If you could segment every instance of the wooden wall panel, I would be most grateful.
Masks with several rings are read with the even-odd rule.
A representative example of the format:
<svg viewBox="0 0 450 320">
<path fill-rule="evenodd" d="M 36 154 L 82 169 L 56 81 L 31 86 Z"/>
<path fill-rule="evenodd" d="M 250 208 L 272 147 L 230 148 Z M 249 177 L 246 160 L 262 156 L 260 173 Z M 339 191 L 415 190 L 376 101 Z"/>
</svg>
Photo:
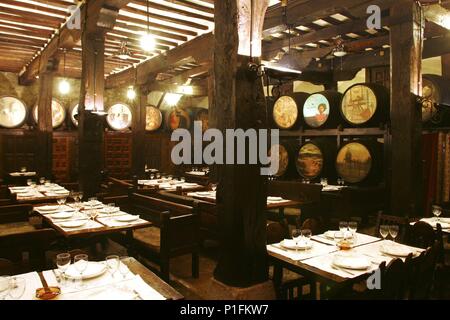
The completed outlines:
<svg viewBox="0 0 450 320">
<path fill-rule="evenodd" d="M 0 139 L 0 152 L 1 156 L 0 171 L 2 176 L 10 172 L 19 171 L 21 167 L 25 167 L 30 171 L 36 171 L 36 154 L 38 146 L 36 142 L 36 134 L 27 132 L 20 130 L 9 130 L 11 131 L 2 132 Z"/>
<path fill-rule="evenodd" d="M 108 132 L 105 134 L 104 153 L 105 163 L 105 167 L 108 171 L 110 176 L 118 178 L 128 179 L 131 175 L 132 161 L 132 156 L 131 152 L 132 144 L 132 136 L 131 132 Z"/>
<path fill-rule="evenodd" d="M 76 145 L 77 136 L 76 131 L 72 133 L 54 133 L 53 138 L 53 174 L 54 178 L 58 181 L 64 182 L 68 182 L 76 180 L 77 166 L 76 155 L 77 143 Z"/>
</svg>

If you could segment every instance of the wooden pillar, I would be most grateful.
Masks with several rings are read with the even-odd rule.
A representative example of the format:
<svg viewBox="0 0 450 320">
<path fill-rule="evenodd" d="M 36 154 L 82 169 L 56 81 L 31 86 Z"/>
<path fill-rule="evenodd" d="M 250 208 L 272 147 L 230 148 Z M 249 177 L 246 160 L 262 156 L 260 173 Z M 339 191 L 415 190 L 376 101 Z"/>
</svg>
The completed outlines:
<svg viewBox="0 0 450 320">
<path fill-rule="evenodd" d="M 422 209 L 423 190 L 421 155 L 422 131 L 421 110 L 416 102 L 415 95 L 421 95 L 421 70 L 424 26 L 424 20 L 421 7 L 415 1 L 403 0 L 395 4 L 391 9 L 390 39 L 391 51 L 391 114 L 392 136 L 391 182 L 391 214 L 405 216 L 421 215 Z"/>
<path fill-rule="evenodd" d="M 148 91 L 145 86 L 142 86 L 137 89 L 137 98 L 134 104 L 135 107 L 133 116 L 132 135 L 132 159 L 133 175 L 140 177 L 145 173 L 145 166 L 146 162 L 145 155 L 145 138 L 146 116 L 146 112 Z"/>
<path fill-rule="evenodd" d="M 40 177 L 52 178 L 52 139 L 53 135 L 52 114 L 52 104 L 54 71 L 57 69 L 58 60 L 50 59 L 47 64 L 46 70 L 40 74 L 39 79 L 38 115 L 38 129 L 37 136 L 38 148 L 37 163 L 38 161 L 37 172 Z"/>
<path fill-rule="evenodd" d="M 85 193 L 85 198 L 95 195 L 99 190 L 102 177 L 103 163 L 103 156 L 104 124 L 105 120 L 105 116 L 100 116 L 91 112 L 94 108 L 98 111 L 104 110 L 104 43 L 105 37 L 103 32 L 91 33 L 84 31 L 82 38 L 82 74 L 80 95 L 79 110 L 80 117 L 78 130 L 79 134 L 79 176 L 80 188 Z"/>
<path fill-rule="evenodd" d="M 228 286 L 241 288 L 248 287 L 268 281 L 268 271 L 266 245 L 266 219 L 265 215 L 266 201 L 267 177 L 260 175 L 260 165 L 218 165 L 216 169 L 219 184 L 217 198 L 218 216 L 221 240 L 220 256 L 214 274 L 215 279 Z M 249 77 L 248 69 L 249 57 L 238 54 L 239 41 L 238 32 L 238 15 L 241 22 L 250 19 L 250 11 L 246 15 L 238 14 L 241 0 L 222 0 L 215 3 L 214 99 L 211 108 L 211 125 L 221 130 L 240 128 L 244 130 L 251 128 L 266 128 L 265 107 L 265 102 L 262 79 Z M 259 17 L 264 18 L 265 8 L 263 12 L 255 16 L 255 20 Z M 247 144 L 245 152 L 248 154 L 249 149 Z M 264 1 L 258 1 L 259 6 Z M 224 149 L 224 158 L 227 153 Z"/>
<path fill-rule="evenodd" d="M 446 54 L 441 57 L 442 72 L 442 76 L 446 78 L 450 79 L 450 54 Z"/>
</svg>

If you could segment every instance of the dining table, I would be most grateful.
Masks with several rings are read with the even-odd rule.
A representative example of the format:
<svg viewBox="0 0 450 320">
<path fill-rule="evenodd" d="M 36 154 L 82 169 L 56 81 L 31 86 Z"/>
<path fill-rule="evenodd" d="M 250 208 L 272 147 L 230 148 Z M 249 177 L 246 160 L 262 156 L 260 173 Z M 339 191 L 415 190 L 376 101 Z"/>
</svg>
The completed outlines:
<svg viewBox="0 0 450 320">
<path fill-rule="evenodd" d="M 417 256 L 425 250 L 387 240 L 383 240 L 377 237 L 360 233 L 356 233 L 349 248 L 342 250 L 330 235 L 337 231 L 330 230 L 323 234 L 313 236 L 306 241 L 307 245 L 299 245 L 293 244 L 291 239 L 285 239 L 279 243 L 275 243 L 267 245 L 268 256 L 275 266 L 274 277 L 275 287 L 280 287 L 283 272 L 283 268 L 305 276 L 313 282 L 318 282 L 323 286 L 332 288 L 329 294 L 350 287 L 354 284 L 366 279 L 384 262 L 388 265 L 394 258 L 400 258 L 404 260 L 410 254 Z"/>
<path fill-rule="evenodd" d="M 441 225 L 442 232 L 446 234 L 450 234 L 450 218 L 442 217 L 428 217 L 426 218 L 422 218 L 419 220 L 410 222 L 410 225 L 413 225 L 419 221 L 421 221 L 430 224 L 433 228 L 435 231 L 437 228 L 437 224 Z"/>
<path fill-rule="evenodd" d="M 66 238 L 70 238 L 126 232 L 131 238 L 133 230 L 149 227 L 153 224 L 148 221 L 143 219 L 138 215 L 132 215 L 123 211 L 118 207 L 109 207 L 97 200 L 86 201 L 88 202 L 72 203 L 62 205 L 50 204 L 34 206 L 33 210 L 41 216 L 46 224 L 50 226 Z"/>
<path fill-rule="evenodd" d="M 42 300 L 42 296 L 38 297 L 37 292 L 48 292 L 53 289 L 55 289 L 61 292 L 51 300 L 144 300 L 149 301 L 154 300 L 180 300 L 184 298 L 181 294 L 134 258 L 132 257 L 127 257 L 120 260 L 119 268 L 114 272 L 107 268 L 106 261 L 89 261 L 86 269 L 81 275 L 78 271 L 76 266 L 73 262 L 65 272 L 65 276 L 57 269 L 38 271 L 15 275 L 11 277 L 17 284 L 17 279 L 24 279 L 25 284 L 24 288 L 14 290 L 14 294 L 11 294 L 6 297 L 7 300 Z"/>
<path fill-rule="evenodd" d="M 285 199 L 281 197 L 271 196 L 267 196 L 267 209 L 283 209 L 289 207 L 295 207 L 301 204 L 299 203 L 301 202 Z M 203 191 L 187 192 L 186 196 L 213 203 L 216 203 L 216 191 L 211 190 L 209 191 Z"/>
<path fill-rule="evenodd" d="M 159 178 L 161 179 L 142 180 L 138 180 L 138 186 L 143 188 L 147 188 L 159 190 L 171 191 L 175 191 L 180 190 L 184 192 L 188 192 L 198 190 L 202 190 L 206 187 L 197 183 L 184 181 L 171 178 Z"/>
<path fill-rule="evenodd" d="M 68 197 L 70 193 L 70 191 L 63 187 L 57 184 L 53 183 L 46 183 L 41 185 L 21 186 L 10 186 L 8 189 L 13 200 L 19 203 L 41 203 Z"/>
</svg>

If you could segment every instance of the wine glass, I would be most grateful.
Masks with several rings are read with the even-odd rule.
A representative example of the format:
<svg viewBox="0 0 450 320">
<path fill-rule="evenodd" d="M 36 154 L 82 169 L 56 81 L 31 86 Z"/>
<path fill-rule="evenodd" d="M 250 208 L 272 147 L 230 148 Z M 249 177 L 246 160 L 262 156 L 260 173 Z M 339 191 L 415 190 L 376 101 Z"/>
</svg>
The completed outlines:
<svg viewBox="0 0 450 320">
<path fill-rule="evenodd" d="M 105 206 L 107 207 L 106 210 L 109 214 L 112 214 L 114 212 L 115 208 L 115 203 L 109 203 Z"/>
<path fill-rule="evenodd" d="M 358 223 L 356 221 L 352 221 L 348 223 L 348 227 L 350 231 L 353 235 L 356 234 L 357 229 L 358 225 Z"/>
<path fill-rule="evenodd" d="M 27 182 L 26 182 L 28 186 L 31 186 L 32 184 L 32 179 L 27 179 Z"/>
<path fill-rule="evenodd" d="M 441 220 L 439 220 L 439 216 L 440 216 L 442 212 L 442 208 L 440 206 L 434 205 L 433 204 L 432 209 L 433 214 L 436 218 L 437 223 L 438 222 Z"/>
<path fill-rule="evenodd" d="M 11 277 L 9 283 L 9 295 L 12 299 L 16 300 L 20 299 L 23 295 L 25 291 L 26 285 L 26 281 L 24 278 L 18 277 Z"/>
<path fill-rule="evenodd" d="M 117 271 L 119 267 L 120 259 L 119 261 L 119 256 L 115 255 L 110 255 L 106 257 L 106 266 L 108 271 L 112 276 L 114 278 Z"/>
<path fill-rule="evenodd" d="M 303 229 L 301 232 L 303 238 L 305 242 L 305 247 L 306 249 L 310 246 L 312 233 L 310 229 Z"/>
<path fill-rule="evenodd" d="M 293 229 L 291 233 L 292 239 L 293 239 L 295 243 L 296 249 L 297 250 L 299 240 L 301 239 L 302 233 L 300 229 Z"/>
<path fill-rule="evenodd" d="M 82 200 L 83 196 L 83 192 L 78 192 L 78 194 L 80 201 Z"/>
<path fill-rule="evenodd" d="M 60 198 L 59 199 L 58 197 L 57 202 L 59 206 L 59 211 L 63 210 L 62 209 L 63 204 L 64 205 L 66 201 L 66 197 L 62 197 Z"/>
<path fill-rule="evenodd" d="M 124 280 L 129 272 L 129 270 L 125 262 L 128 258 L 127 256 L 122 256 L 121 258 L 120 256 L 118 268 L 119 272 L 123 275 L 122 276 Z"/>
<path fill-rule="evenodd" d="M 45 177 L 41 177 L 39 180 L 39 182 L 41 185 L 45 185 L 44 184 L 46 180 L 46 178 Z"/>
<path fill-rule="evenodd" d="M 25 167 L 21 167 L 20 170 L 20 172 L 24 173 L 27 172 L 27 168 Z"/>
<path fill-rule="evenodd" d="M 58 268 L 59 272 L 60 270 L 62 280 L 65 281 L 66 277 L 65 271 L 66 272 L 71 263 L 71 255 L 68 253 L 61 253 L 56 256 L 56 264 Z"/>
<path fill-rule="evenodd" d="M 389 233 L 389 226 L 387 225 L 381 225 L 379 230 L 381 237 L 382 235 L 383 240 L 385 240 Z"/>
<path fill-rule="evenodd" d="M 5 300 L 7 295 L 9 294 L 10 288 L 10 278 L 6 276 L 0 276 L 0 300 Z"/>
<path fill-rule="evenodd" d="M 399 226 L 397 225 L 393 225 L 389 226 L 389 233 L 393 239 L 393 242 L 395 242 L 395 240 L 399 232 Z"/>
<path fill-rule="evenodd" d="M 339 246 L 343 240 L 344 240 L 345 236 L 344 232 L 340 231 L 336 231 L 334 234 L 334 241 L 337 247 L 338 246 Z"/>
<path fill-rule="evenodd" d="M 150 180 L 152 180 L 156 177 L 155 176 L 154 174 L 150 174 Z"/>
<path fill-rule="evenodd" d="M 339 221 L 339 229 L 343 234 L 345 238 L 346 236 L 346 234 L 348 230 L 348 222 L 341 221 L 340 223 Z"/>
<path fill-rule="evenodd" d="M 211 184 L 211 189 L 212 191 L 216 191 L 217 187 L 217 184 Z"/>
<path fill-rule="evenodd" d="M 85 286 L 83 282 L 83 274 L 86 269 L 87 269 L 88 265 L 88 255 L 84 254 L 79 254 L 74 257 L 74 265 L 77 271 L 79 272 L 80 276 L 80 288 L 84 288 Z"/>
<path fill-rule="evenodd" d="M 186 180 L 185 177 L 180 177 L 180 181 L 183 183 L 185 183 Z"/>
</svg>

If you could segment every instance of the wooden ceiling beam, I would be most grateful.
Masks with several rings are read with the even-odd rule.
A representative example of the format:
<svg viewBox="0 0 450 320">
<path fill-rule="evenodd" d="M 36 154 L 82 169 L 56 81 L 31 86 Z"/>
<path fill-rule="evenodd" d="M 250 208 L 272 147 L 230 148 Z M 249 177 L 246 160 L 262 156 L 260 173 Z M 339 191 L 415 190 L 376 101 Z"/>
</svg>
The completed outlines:
<svg viewBox="0 0 450 320">
<path fill-rule="evenodd" d="M 14 15 L 7 14 L 0 11 L 0 19 L 14 22 L 27 25 L 33 25 L 50 28 L 57 29 L 59 25 L 59 23 L 46 22 L 38 19 L 34 19 L 31 17 L 29 17 Z"/>
<path fill-rule="evenodd" d="M 283 17 L 283 9 L 280 4 L 270 8 L 266 14 L 263 36 L 265 37 L 271 34 L 287 30 L 286 22 L 293 25 L 298 26 L 311 23 L 316 20 L 338 13 L 345 12 L 349 15 L 358 17 L 362 17 L 366 15 L 366 11 L 369 5 L 377 5 L 383 10 L 387 9 L 397 1 L 395 0 L 363 0 L 359 1 L 351 0 L 337 0 L 333 1 L 327 0 L 315 0 L 313 1 L 292 1 L 288 2 L 286 20 Z"/>
<path fill-rule="evenodd" d="M 199 64 L 212 61 L 214 37 L 212 33 L 208 33 L 183 44 L 167 52 L 163 55 L 157 56 L 142 63 L 137 66 L 137 71 L 134 67 L 115 74 L 110 75 L 106 80 L 106 88 L 112 88 L 121 86 L 136 82 L 137 85 L 143 85 L 147 83 L 149 78 L 152 74 L 154 75 L 169 68 L 185 64 L 189 62 L 195 62 Z"/>
<path fill-rule="evenodd" d="M 13 28 L 6 26 L 2 25 L 2 22 L 0 22 L 0 31 L 7 32 L 5 33 L 10 33 L 20 35 L 30 35 L 38 37 L 48 38 L 54 33 L 51 31 L 44 30 L 36 31 L 38 30 L 25 29 L 21 29 Z"/>
<path fill-rule="evenodd" d="M 152 29 L 150 29 L 152 34 L 156 37 L 161 37 L 170 39 L 176 41 L 182 41 L 184 42 L 188 40 L 188 37 L 181 35 L 166 32 Z M 147 31 L 147 28 L 144 26 L 138 26 L 125 23 L 121 22 L 116 22 L 115 26 L 129 30 L 131 32 L 136 32 L 141 33 Z"/>
<path fill-rule="evenodd" d="M 42 14 L 44 13 L 33 12 L 31 13 L 24 10 L 15 9 L 7 7 L 0 7 L 1 12 L 6 13 L 12 14 L 23 17 L 32 21 L 35 20 L 41 21 L 43 22 L 47 21 L 49 23 L 54 23 L 58 25 L 65 22 L 65 18 L 58 17 Z"/>
<path fill-rule="evenodd" d="M 156 29 L 168 32 L 174 32 L 178 34 L 190 36 L 197 36 L 198 34 L 196 31 L 188 30 L 181 28 L 164 25 L 163 25 L 149 21 L 148 25 L 152 28 L 156 28 Z M 147 23 L 146 19 L 142 19 L 131 17 L 124 15 L 119 12 L 119 15 L 118 20 L 129 22 L 146 26 L 147 24 Z"/>
<path fill-rule="evenodd" d="M 183 6 L 200 11 L 211 14 L 214 14 L 214 9 L 209 7 L 204 6 L 200 4 L 195 3 L 185 0 L 165 0 L 168 2 L 179 5 Z"/>
<path fill-rule="evenodd" d="M 9 0 L 2 0 L 2 3 L 5 4 L 11 5 L 23 9 L 23 11 L 29 11 L 30 9 L 52 14 L 68 17 L 69 15 L 67 9 L 70 5 L 68 2 L 65 10 L 60 10 L 44 6 L 46 5 L 44 4 L 28 3 Z M 46 16 L 50 16 L 43 13 L 36 13 L 37 14 L 45 15 Z M 35 12 L 32 12 L 32 14 L 35 14 Z"/>
<path fill-rule="evenodd" d="M 153 82 L 147 87 L 149 91 L 157 91 L 170 93 L 183 94 L 190 96 L 205 96 L 209 93 L 207 93 L 207 89 L 205 87 L 197 86 L 189 86 L 189 93 L 187 93 L 185 88 L 183 86 L 172 84 L 166 84 L 156 81 L 154 82 Z"/>
<path fill-rule="evenodd" d="M 152 13 L 150 12 L 148 15 L 151 19 L 153 19 L 165 22 L 172 23 L 176 24 L 182 27 L 188 27 L 201 30 L 208 30 L 208 26 L 198 23 L 190 21 L 180 19 L 168 16 Z M 148 12 L 133 7 L 127 6 L 127 7 L 122 9 L 123 12 L 127 12 L 140 15 L 147 17 L 147 13 Z"/>
<path fill-rule="evenodd" d="M 214 18 L 212 17 L 203 15 L 183 9 L 176 8 L 163 4 L 165 3 L 160 3 L 150 2 L 149 7 L 149 9 L 153 9 L 165 11 L 169 13 L 173 13 L 184 16 L 188 18 L 193 18 L 200 19 L 212 22 L 214 22 Z M 147 0 L 133 0 L 132 2 L 139 5 L 146 7 L 147 3 Z"/>
<path fill-rule="evenodd" d="M 65 24 L 59 31 L 59 36 L 53 37 L 38 57 L 32 60 L 25 70 L 19 75 L 19 83 L 24 84 L 29 84 L 33 82 L 38 74 L 42 71 L 45 66 L 46 62 L 50 58 L 58 51 L 59 47 L 72 48 L 79 42 L 81 35 L 81 30 L 71 30 Z M 110 11 L 118 11 L 121 7 L 126 5 L 130 1 L 120 0 L 102 0 L 98 1 L 85 3 L 80 7 L 81 15 L 81 25 L 83 25 L 85 15 L 97 17 L 95 25 L 85 24 L 86 30 L 88 32 L 106 25 L 110 22 Z M 105 13 L 104 8 L 108 8 Z M 86 9 L 89 10 L 86 14 Z"/>
<path fill-rule="evenodd" d="M 449 10 L 438 4 L 434 4 L 432 5 L 424 6 L 423 11 L 424 9 L 425 19 L 442 27 L 448 30 L 450 30 L 450 10 Z"/>
<path fill-rule="evenodd" d="M 120 41 L 126 41 L 128 45 L 129 44 L 132 44 L 137 47 L 141 47 L 140 46 L 139 40 L 134 39 L 126 37 L 125 39 L 124 37 L 114 33 L 117 31 L 113 30 L 112 31 L 107 33 L 107 37 L 117 39 Z M 156 40 L 154 41 L 156 42 L 155 49 L 162 50 L 167 51 L 165 50 L 170 50 L 170 48 L 171 47 L 163 45 L 157 43 L 160 43 Z"/>
<path fill-rule="evenodd" d="M 127 37 L 129 39 L 134 40 L 139 42 L 140 40 L 140 35 L 135 33 L 136 32 L 130 31 L 119 30 L 116 28 L 114 28 L 111 32 Z M 162 39 L 155 37 L 155 41 L 156 43 L 161 45 L 172 46 L 174 47 L 178 45 L 178 42 L 169 41 L 169 40 Z"/>
</svg>

